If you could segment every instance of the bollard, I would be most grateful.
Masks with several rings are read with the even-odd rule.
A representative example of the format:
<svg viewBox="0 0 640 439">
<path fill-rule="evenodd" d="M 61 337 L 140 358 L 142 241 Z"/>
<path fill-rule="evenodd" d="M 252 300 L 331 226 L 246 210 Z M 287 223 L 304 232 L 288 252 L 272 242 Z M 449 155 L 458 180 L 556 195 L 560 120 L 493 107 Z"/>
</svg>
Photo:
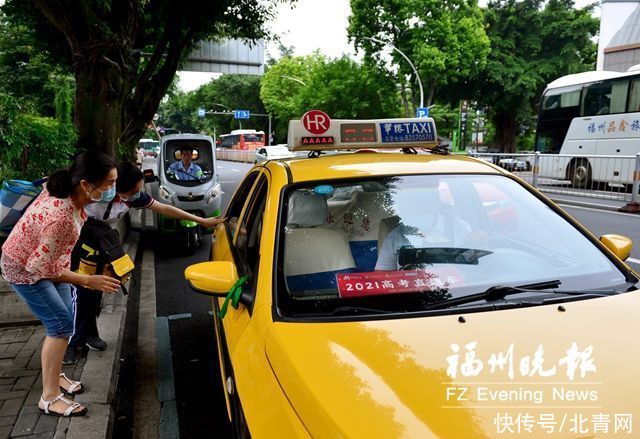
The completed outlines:
<svg viewBox="0 0 640 439">
<path fill-rule="evenodd" d="M 534 163 L 532 169 L 532 185 L 537 188 L 537 182 L 539 171 L 540 152 L 536 151 L 534 155 Z"/>
<path fill-rule="evenodd" d="M 631 200 L 628 204 L 617 210 L 622 212 L 633 213 L 640 213 L 640 205 L 638 202 L 638 192 L 640 188 L 640 153 L 636 153 L 635 166 L 633 176 L 632 195 Z"/>
</svg>

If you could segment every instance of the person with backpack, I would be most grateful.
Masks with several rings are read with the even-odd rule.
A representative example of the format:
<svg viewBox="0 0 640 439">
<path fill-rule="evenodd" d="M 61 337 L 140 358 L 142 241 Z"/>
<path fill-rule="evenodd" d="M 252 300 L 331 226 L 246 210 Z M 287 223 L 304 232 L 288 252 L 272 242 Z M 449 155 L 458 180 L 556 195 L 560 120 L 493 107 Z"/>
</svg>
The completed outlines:
<svg viewBox="0 0 640 439">
<path fill-rule="evenodd" d="M 118 166 L 118 178 L 116 184 L 117 195 L 109 202 L 99 202 L 87 206 L 86 211 L 90 219 L 97 220 L 113 226 L 132 208 L 141 209 L 147 208 L 159 214 L 177 219 L 193 221 L 207 228 L 212 228 L 225 220 L 220 218 L 204 218 L 196 216 L 176 207 L 160 203 L 156 203 L 150 195 L 142 191 L 144 184 L 144 177 L 142 171 L 132 163 L 124 162 Z M 101 307 L 102 296 L 86 288 L 80 287 L 77 290 L 77 304 L 75 318 L 75 330 L 64 355 L 63 364 L 67 365 L 76 364 L 84 346 L 92 350 L 102 351 L 108 347 L 107 342 L 101 339 L 98 332 L 97 321 Z M 82 243 L 82 239 L 78 243 L 79 247 Z"/>
<path fill-rule="evenodd" d="M 37 198 L 27 209 L 11 232 L 3 246 L 0 264 L 3 276 L 20 297 L 43 324 L 46 334 L 41 353 L 43 391 L 37 407 L 48 415 L 66 416 L 81 416 L 87 413 L 87 408 L 65 397 L 81 393 L 86 389 L 82 383 L 70 379 L 61 372 L 62 361 L 69 338 L 73 332 L 73 300 L 70 284 L 110 293 L 116 292 L 121 284 L 112 277 L 101 275 L 81 275 L 70 270 L 71 254 L 86 218 L 84 209 L 88 204 L 113 198 L 116 189 L 117 169 L 114 159 L 109 155 L 97 152 L 85 152 L 76 157 L 68 170 L 57 171 L 50 176 L 45 188 Z"/>
</svg>

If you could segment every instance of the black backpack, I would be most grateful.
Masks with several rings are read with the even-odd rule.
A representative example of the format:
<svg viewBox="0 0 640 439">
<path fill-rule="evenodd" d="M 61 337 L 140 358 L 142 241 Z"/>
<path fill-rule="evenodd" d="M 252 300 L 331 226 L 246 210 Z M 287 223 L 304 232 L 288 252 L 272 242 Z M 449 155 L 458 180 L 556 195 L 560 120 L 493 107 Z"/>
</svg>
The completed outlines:
<svg viewBox="0 0 640 439">
<path fill-rule="evenodd" d="M 124 284 L 129 278 L 134 268 L 133 262 L 122 246 L 119 233 L 113 229 L 105 222 L 91 218 L 88 218 L 81 230 L 80 236 L 72 252 L 71 259 L 71 269 L 76 272 L 88 275 L 106 275 L 120 280 L 124 294 L 128 294 Z"/>
</svg>

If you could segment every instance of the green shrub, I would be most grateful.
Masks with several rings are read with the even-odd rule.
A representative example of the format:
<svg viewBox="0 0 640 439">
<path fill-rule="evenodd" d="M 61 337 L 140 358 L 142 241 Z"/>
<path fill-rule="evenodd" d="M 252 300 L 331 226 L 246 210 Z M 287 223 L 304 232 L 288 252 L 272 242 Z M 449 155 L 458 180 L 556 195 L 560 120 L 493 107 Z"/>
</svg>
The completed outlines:
<svg viewBox="0 0 640 439">
<path fill-rule="evenodd" d="M 32 115 L 32 109 L 28 105 L 22 104 L 11 95 L 0 93 L 0 180 L 16 178 L 30 180 L 34 180 L 50 174 L 54 170 L 68 166 L 75 150 L 74 146 L 78 136 L 70 122 L 64 122 L 51 118 Z"/>
</svg>

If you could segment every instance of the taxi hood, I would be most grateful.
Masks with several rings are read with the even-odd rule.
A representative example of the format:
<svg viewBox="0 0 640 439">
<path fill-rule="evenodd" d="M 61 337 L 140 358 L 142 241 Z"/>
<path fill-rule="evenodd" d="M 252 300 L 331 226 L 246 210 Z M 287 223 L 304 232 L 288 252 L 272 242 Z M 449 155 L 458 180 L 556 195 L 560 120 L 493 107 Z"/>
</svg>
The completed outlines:
<svg viewBox="0 0 640 439">
<path fill-rule="evenodd" d="M 595 419 L 606 420 L 610 438 L 615 428 L 624 429 L 628 422 L 640 421 L 640 382 L 637 375 L 640 362 L 640 326 L 636 323 L 640 310 L 640 291 L 619 295 L 543 306 L 457 315 L 329 323 L 274 322 L 267 336 L 266 353 L 274 372 L 291 405 L 313 437 L 405 437 L 476 438 L 500 437 L 502 432 L 522 432 L 531 437 L 548 437 L 550 432 L 599 436 L 604 430 L 595 430 Z M 569 431 L 572 425 L 583 430 Z"/>
</svg>

